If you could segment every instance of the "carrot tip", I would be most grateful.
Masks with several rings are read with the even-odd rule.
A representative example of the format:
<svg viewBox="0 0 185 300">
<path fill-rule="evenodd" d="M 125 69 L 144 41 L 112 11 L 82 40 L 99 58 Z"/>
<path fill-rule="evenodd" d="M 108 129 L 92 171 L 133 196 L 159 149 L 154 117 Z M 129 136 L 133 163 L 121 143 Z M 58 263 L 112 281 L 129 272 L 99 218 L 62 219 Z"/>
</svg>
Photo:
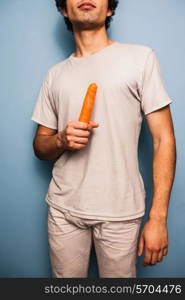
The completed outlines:
<svg viewBox="0 0 185 300">
<path fill-rule="evenodd" d="M 97 88 L 97 84 L 95 83 L 91 83 L 90 86 L 94 88 Z"/>
</svg>

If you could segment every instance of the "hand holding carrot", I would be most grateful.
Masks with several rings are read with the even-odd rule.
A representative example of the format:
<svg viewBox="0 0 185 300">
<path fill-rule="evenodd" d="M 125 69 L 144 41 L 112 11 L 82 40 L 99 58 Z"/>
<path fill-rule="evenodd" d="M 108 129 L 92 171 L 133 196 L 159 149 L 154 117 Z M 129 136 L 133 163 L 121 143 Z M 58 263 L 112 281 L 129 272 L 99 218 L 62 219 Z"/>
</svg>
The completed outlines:
<svg viewBox="0 0 185 300">
<path fill-rule="evenodd" d="M 84 99 L 80 115 L 78 121 L 70 122 L 67 125 L 65 129 L 57 134 L 57 140 L 56 138 L 57 147 L 59 148 L 63 148 L 66 150 L 79 150 L 83 148 L 87 145 L 90 136 L 92 132 L 92 128 L 95 128 L 99 126 L 99 124 L 90 120 L 91 115 L 95 99 L 97 88 L 97 87 L 96 83 L 91 83 L 93 84 L 90 84 L 87 90 L 86 95 Z"/>
<path fill-rule="evenodd" d="M 57 138 L 57 148 L 64 147 L 66 151 L 67 150 L 71 150 L 73 151 L 82 149 L 87 145 L 92 132 L 92 129 L 95 128 L 99 127 L 99 124 L 90 120 L 89 123 L 86 123 L 78 121 L 71 121 L 73 122 L 69 122 L 64 130 L 58 133 Z"/>
</svg>

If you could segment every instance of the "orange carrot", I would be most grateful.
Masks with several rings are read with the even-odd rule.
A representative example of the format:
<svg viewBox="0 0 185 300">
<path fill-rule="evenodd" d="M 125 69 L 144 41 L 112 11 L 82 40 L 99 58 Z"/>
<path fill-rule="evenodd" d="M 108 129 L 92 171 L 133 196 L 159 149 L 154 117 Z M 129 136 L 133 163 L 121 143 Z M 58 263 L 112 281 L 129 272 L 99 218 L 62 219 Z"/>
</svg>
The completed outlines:
<svg viewBox="0 0 185 300">
<path fill-rule="evenodd" d="M 93 83 L 89 85 L 86 95 L 84 99 L 83 105 L 81 111 L 79 118 L 79 121 L 87 123 L 89 123 L 91 115 L 91 114 L 93 107 L 96 94 L 97 88 L 97 87 L 96 83 Z"/>
</svg>

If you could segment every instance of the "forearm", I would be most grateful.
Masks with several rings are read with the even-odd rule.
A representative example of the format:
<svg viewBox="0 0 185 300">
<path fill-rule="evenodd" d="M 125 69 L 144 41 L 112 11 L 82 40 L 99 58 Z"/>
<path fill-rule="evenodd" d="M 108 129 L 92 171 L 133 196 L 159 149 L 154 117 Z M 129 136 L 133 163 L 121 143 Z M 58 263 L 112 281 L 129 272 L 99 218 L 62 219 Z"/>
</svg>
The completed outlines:
<svg viewBox="0 0 185 300">
<path fill-rule="evenodd" d="M 176 160 L 176 150 L 175 139 L 172 135 L 172 138 L 164 139 L 154 144 L 153 159 L 153 187 L 152 204 L 151 209 L 149 214 L 149 218 L 153 218 L 160 219 L 166 221 L 168 212 L 168 209 L 171 191 L 175 174 Z"/>
<path fill-rule="evenodd" d="M 38 135 L 36 139 L 34 140 L 33 145 L 35 154 L 39 159 L 44 160 L 53 160 L 57 158 L 61 155 L 62 155 L 65 150 L 66 150 L 64 142 L 62 147 L 59 148 L 57 145 L 57 134 L 49 136 L 47 135 Z"/>
</svg>

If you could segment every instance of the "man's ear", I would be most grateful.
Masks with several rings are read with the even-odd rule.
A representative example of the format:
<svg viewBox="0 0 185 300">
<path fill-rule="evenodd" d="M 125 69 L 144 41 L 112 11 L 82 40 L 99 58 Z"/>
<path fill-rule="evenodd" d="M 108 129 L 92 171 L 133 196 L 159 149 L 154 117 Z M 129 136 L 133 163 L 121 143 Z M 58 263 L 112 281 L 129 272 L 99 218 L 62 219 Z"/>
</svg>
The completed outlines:
<svg viewBox="0 0 185 300">
<path fill-rule="evenodd" d="M 111 16 L 112 15 L 112 11 L 109 9 L 107 13 L 107 17 Z"/>
<path fill-rule="evenodd" d="M 68 17 L 67 12 L 65 9 L 61 9 L 60 11 L 63 16 Z"/>
</svg>

